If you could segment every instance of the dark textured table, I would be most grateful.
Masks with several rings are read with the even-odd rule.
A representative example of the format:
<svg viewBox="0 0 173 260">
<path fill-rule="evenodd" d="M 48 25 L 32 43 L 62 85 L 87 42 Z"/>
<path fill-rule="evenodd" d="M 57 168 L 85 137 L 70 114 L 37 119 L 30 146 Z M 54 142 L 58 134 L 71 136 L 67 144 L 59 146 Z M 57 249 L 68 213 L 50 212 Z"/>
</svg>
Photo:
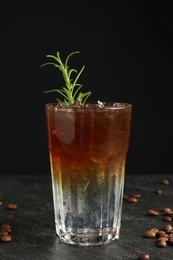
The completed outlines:
<svg viewBox="0 0 173 260">
<path fill-rule="evenodd" d="M 3 204 L 0 208 L 0 224 L 7 223 L 11 225 L 12 229 L 11 233 L 12 241 L 8 242 L 0 242 L 0 260 L 64 260 L 92 260 L 96 259 L 103 260 L 109 260 L 116 259 L 121 260 L 138 259 L 140 252 L 148 252 L 150 259 L 161 260 L 173 260 L 173 246 L 169 245 L 165 248 L 161 248 L 156 245 L 156 239 L 143 238 L 143 233 L 147 230 L 156 227 L 162 229 L 165 224 L 169 224 L 173 225 L 173 220 L 169 223 L 163 221 L 161 212 L 158 216 L 148 216 L 147 209 L 153 209 L 160 212 L 165 206 L 173 209 L 173 175 L 126 175 L 125 182 L 125 193 L 130 196 L 135 193 L 140 193 L 142 196 L 137 203 L 129 203 L 126 201 L 123 202 L 122 222 L 120 236 L 119 240 L 108 245 L 96 247 L 84 247 L 68 245 L 60 242 L 55 233 L 53 205 L 52 197 L 51 180 L 49 175 L 7 175 L 0 174 L 0 200 Z M 16 210 L 11 210 L 7 209 L 8 203 L 16 203 L 18 206 Z M 162 185 L 161 180 L 166 177 L 170 182 L 169 185 Z M 154 192 L 157 189 L 162 189 L 163 193 L 159 195 Z"/>
</svg>

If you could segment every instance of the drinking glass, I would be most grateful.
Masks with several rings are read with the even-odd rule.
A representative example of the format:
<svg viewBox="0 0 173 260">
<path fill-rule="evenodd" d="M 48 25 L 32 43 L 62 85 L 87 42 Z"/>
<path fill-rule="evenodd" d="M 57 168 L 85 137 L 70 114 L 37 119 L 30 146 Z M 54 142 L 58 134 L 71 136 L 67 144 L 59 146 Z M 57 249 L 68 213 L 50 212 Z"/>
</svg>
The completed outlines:
<svg viewBox="0 0 173 260">
<path fill-rule="evenodd" d="M 50 160 L 50 166 L 55 218 L 55 226 L 56 232 L 62 242 L 75 245 L 88 246 L 96 246 L 109 243 L 119 238 L 121 222 L 126 156 L 128 150 L 131 124 L 132 105 L 128 103 L 122 103 L 102 102 L 86 104 L 83 108 L 74 105 L 65 107 L 55 103 L 50 103 L 45 105 L 47 133 L 48 139 L 48 148 Z"/>
</svg>

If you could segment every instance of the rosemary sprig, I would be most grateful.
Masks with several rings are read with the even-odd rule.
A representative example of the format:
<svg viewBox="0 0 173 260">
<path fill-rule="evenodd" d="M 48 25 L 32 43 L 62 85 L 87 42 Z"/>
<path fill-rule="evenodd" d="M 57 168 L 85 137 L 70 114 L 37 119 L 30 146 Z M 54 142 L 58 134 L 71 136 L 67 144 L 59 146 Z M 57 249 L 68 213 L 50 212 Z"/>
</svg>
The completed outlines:
<svg viewBox="0 0 173 260">
<path fill-rule="evenodd" d="M 65 86 L 60 89 L 54 89 L 42 92 L 47 93 L 56 92 L 62 96 L 64 98 L 63 101 L 58 98 L 56 98 L 57 102 L 61 104 L 62 105 L 68 106 L 74 104 L 77 100 L 81 106 L 83 106 L 90 95 L 92 91 L 84 92 L 86 93 L 79 92 L 83 85 L 78 83 L 77 82 L 79 78 L 85 67 L 84 65 L 79 72 L 75 69 L 74 68 L 70 69 L 68 65 L 69 58 L 73 55 L 76 54 L 80 53 L 79 51 L 75 51 L 75 52 L 70 53 L 67 57 L 64 63 L 62 61 L 60 57 L 60 53 L 58 52 L 57 51 L 56 56 L 52 55 L 48 55 L 45 57 L 50 58 L 53 60 L 53 61 L 42 64 L 41 67 L 48 65 L 52 65 L 59 69 L 62 73 L 65 82 Z M 74 80 L 71 78 L 72 72 L 73 74 L 75 73 L 76 74 L 76 78 Z"/>
</svg>

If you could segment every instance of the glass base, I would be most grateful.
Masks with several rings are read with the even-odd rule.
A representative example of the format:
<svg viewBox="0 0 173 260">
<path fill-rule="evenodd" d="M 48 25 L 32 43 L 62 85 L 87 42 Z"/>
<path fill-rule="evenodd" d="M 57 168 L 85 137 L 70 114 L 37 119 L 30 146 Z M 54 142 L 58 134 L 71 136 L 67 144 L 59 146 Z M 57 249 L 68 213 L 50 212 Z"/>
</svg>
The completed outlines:
<svg viewBox="0 0 173 260">
<path fill-rule="evenodd" d="M 61 231 L 57 233 L 61 241 L 65 243 L 73 245 L 88 246 L 98 246 L 108 244 L 119 238 L 119 230 L 109 229 L 111 228 L 100 229 L 82 228 L 84 229 L 79 229 L 76 231 L 75 232 L 71 229 L 67 229 L 66 232 Z"/>
</svg>

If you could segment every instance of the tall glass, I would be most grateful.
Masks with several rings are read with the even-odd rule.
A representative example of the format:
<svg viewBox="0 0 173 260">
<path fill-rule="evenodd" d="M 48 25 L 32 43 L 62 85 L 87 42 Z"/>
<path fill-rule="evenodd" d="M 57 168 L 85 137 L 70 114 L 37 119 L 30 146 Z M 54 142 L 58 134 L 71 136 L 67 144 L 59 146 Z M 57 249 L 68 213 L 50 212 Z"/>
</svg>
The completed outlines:
<svg viewBox="0 0 173 260">
<path fill-rule="evenodd" d="M 103 244 L 107 244 L 119 238 L 121 221 L 126 155 L 128 148 L 129 142 L 132 105 L 125 103 L 114 103 L 88 104 L 83 108 L 75 107 L 63 107 L 57 104 L 50 103 L 45 105 L 48 138 L 48 145 L 50 160 L 52 184 L 54 207 L 56 232 L 62 242 L 75 245 L 90 246 L 95 246 Z"/>
</svg>

